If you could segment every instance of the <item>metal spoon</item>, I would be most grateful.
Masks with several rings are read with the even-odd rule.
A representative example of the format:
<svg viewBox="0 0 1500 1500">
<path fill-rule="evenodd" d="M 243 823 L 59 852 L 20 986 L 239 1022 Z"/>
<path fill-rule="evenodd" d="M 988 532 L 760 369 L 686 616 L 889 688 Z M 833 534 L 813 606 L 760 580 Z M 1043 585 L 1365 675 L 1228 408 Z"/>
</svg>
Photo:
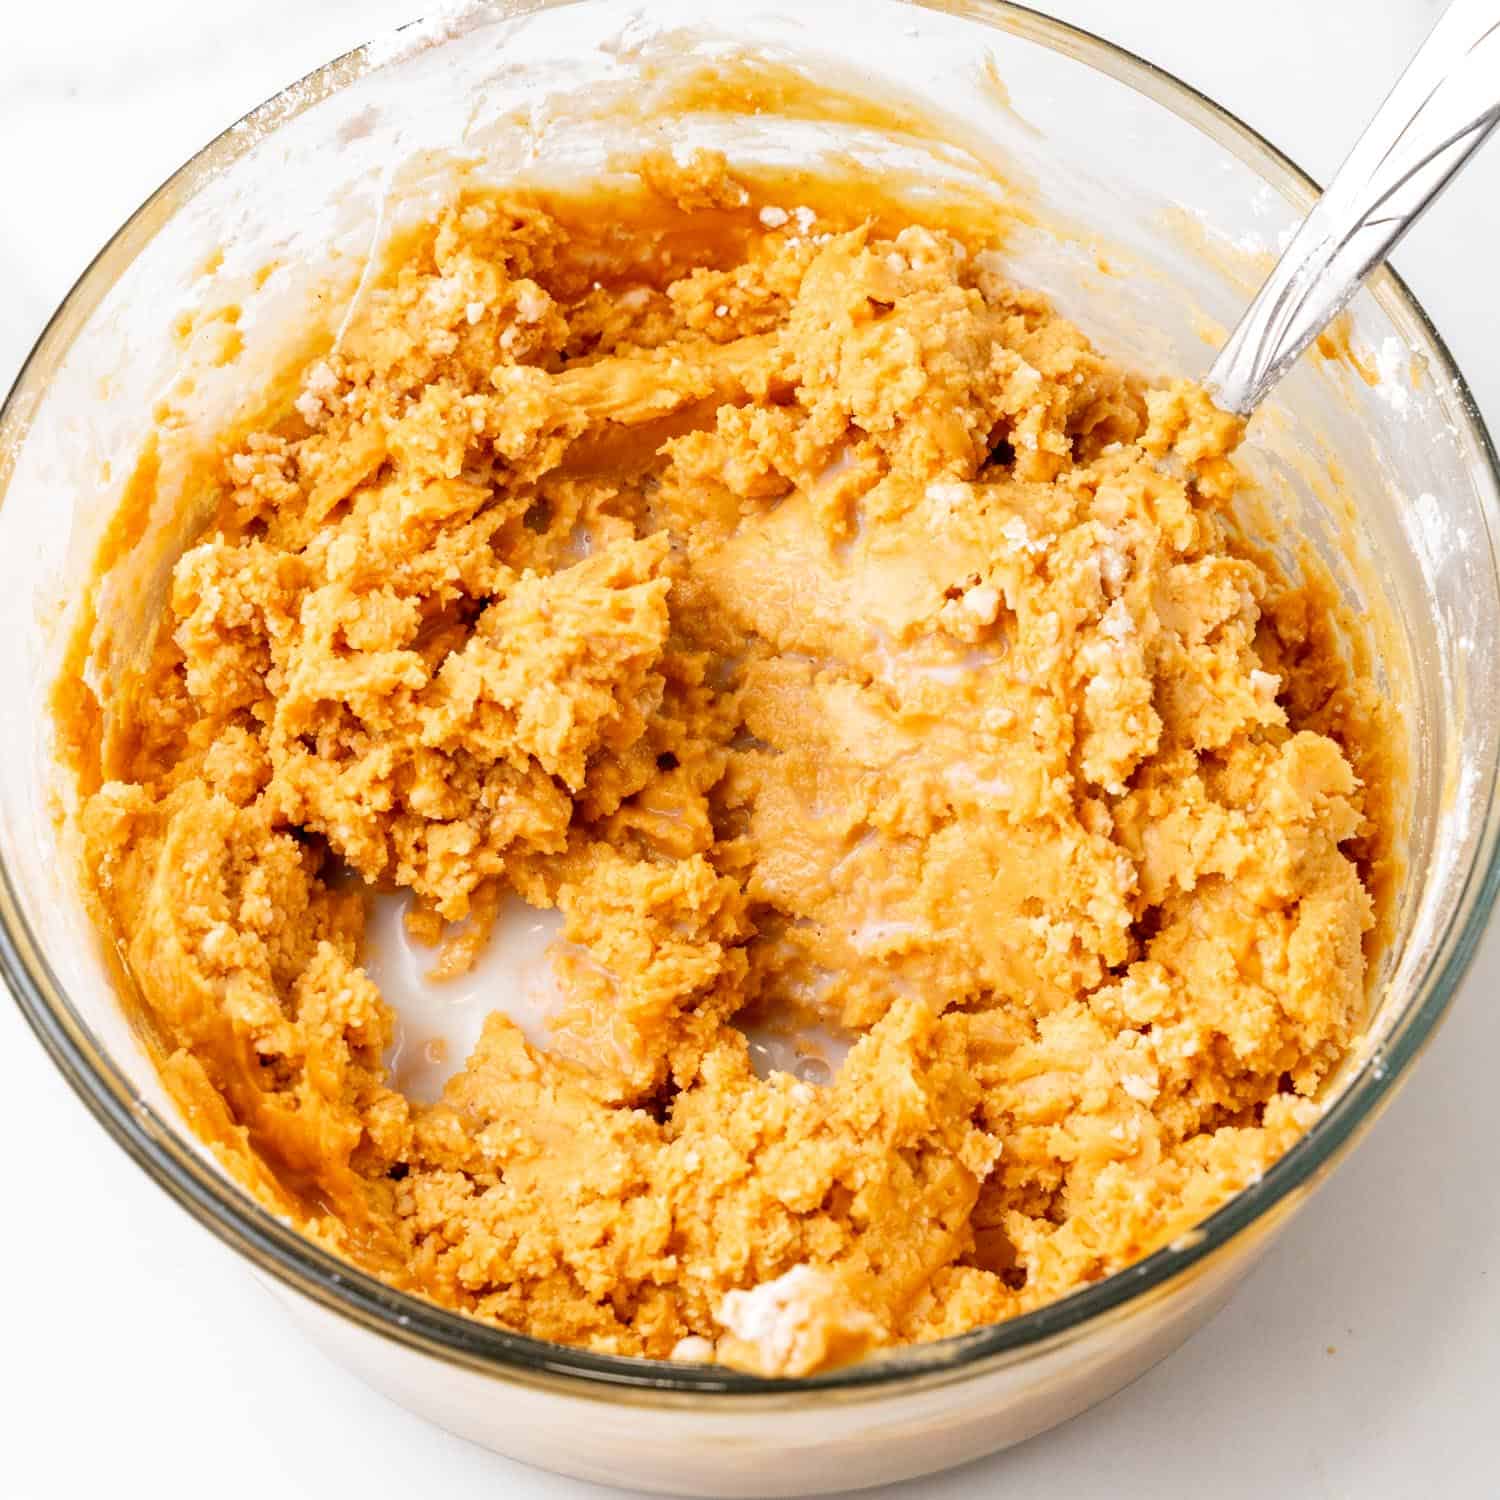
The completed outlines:
<svg viewBox="0 0 1500 1500">
<path fill-rule="evenodd" d="M 1500 122 L 1500 0 L 1453 0 L 1346 158 L 1329 187 L 1305 219 L 1214 362 L 1204 384 L 1222 408 L 1247 417 L 1304 350 L 1353 297 L 1367 273 L 1380 264 Z"/>
</svg>

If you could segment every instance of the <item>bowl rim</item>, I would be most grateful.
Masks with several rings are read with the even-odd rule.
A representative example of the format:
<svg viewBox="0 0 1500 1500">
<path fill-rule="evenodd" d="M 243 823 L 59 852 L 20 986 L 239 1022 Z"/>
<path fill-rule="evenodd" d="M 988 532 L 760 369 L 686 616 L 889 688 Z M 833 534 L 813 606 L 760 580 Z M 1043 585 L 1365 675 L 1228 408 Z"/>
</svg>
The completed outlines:
<svg viewBox="0 0 1500 1500">
<path fill-rule="evenodd" d="M 560 1390 L 575 1397 L 724 1411 L 727 1401 L 786 1407 L 816 1393 L 822 1400 L 868 1400 L 962 1379 L 1069 1343 L 1109 1316 L 1135 1312 L 1275 1210 L 1288 1211 L 1378 1116 L 1434 1034 L 1470 964 L 1500 889 L 1500 768 L 1491 768 L 1476 847 L 1429 967 L 1388 1043 L 1378 1048 L 1315 1124 L 1262 1176 L 1179 1239 L 1115 1274 L 1024 1315 L 934 1343 L 907 1347 L 828 1373 L 795 1379 L 758 1377 L 729 1369 L 599 1354 L 509 1332 L 395 1289 L 312 1243 L 225 1177 L 136 1092 L 69 1003 L 25 918 L 9 868 L 0 861 L 0 972 L 29 1025 L 70 1086 L 124 1152 L 198 1222 L 261 1270 L 333 1313 L 409 1348 L 499 1379 Z M 132 213 L 85 267 L 34 343 L 0 408 L 0 504 L 10 477 L 9 450 L 18 445 L 47 383 L 43 370 L 64 355 L 87 318 L 172 210 L 199 182 L 253 146 L 263 132 L 310 107 L 367 71 L 366 43 L 318 67 L 266 100 L 199 149 Z M 1010 0 L 895 0 L 897 4 L 961 14 L 1068 56 L 1153 100 L 1233 154 L 1303 211 L 1321 191 L 1314 179 L 1252 127 L 1177 76 L 1114 42 Z M 1386 265 L 1366 282 L 1378 302 L 1411 321 L 1457 404 L 1470 446 L 1481 457 L 1488 488 L 1480 497 L 1492 564 L 1500 528 L 1500 458 L 1467 383 L 1430 318 L 1400 276 Z M 581 0 L 543 0 L 536 10 Z M 498 0 L 495 19 L 505 19 L 508 5 Z"/>
</svg>

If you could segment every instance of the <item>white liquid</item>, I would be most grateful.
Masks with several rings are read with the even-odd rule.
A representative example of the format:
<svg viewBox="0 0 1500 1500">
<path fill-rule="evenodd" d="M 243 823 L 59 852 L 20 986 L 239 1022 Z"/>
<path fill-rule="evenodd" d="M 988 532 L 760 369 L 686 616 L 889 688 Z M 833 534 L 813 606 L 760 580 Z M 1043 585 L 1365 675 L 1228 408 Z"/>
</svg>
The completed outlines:
<svg viewBox="0 0 1500 1500">
<path fill-rule="evenodd" d="M 411 900 L 405 894 L 382 894 L 373 899 L 366 932 L 364 968 L 398 1016 L 395 1036 L 386 1060 L 394 1086 L 421 1103 L 435 1102 L 449 1076 L 462 1069 L 491 1011 L 502 1011 L 519 1026 L 533 1046 L 544 1049 L 551 1039 L 545 1018 L 556 1009 L 562 997 L 546 951 L 560 933 L 563 919 L 558 911 L 533 908 L 515 896 L 505 898 L 489 940 L 469 973 L 436 982 L 426 977 L 440 950 L 414 941 L 403 922 Z"/>
<path fill-rule="evenodd" d="M 752 1067 L 758 1076 L 764 1078 L 775 1072 L 788 1073 L 806 1083 L 821 1086 L 831 1082 L 851 1045 L 848 1040 L 837 1038 L 820 1026 L 804 1027 L 793 1033 L 755 1025 L 743 1025 L 742 1029 L 747 1036 Z"/>
<path fill-rule="evenodd" d="M 561 938 L 561 913 L 532 907 L 514 896 L 505 897 L 488 942 L 469 973 L 437 981 L 427 977 L 440 951 L 412 939 L 403 921 L 412 899 L 404 894 L 378 894 L 371 902 L 364 949 L 364 969 L 398 1015 L 393 1042 L 385 1058 L 393 1086 L 421 1104 L 437 1101 L 448 1078 L 462 1069 L 477 1042 L 487 1016 L 498 1009 L 509 1017 L 537 1050 L 547 1050 L 553 1041 L 547 1018 L 559 1009 L 563 996 L 548 950 Z M 830 1082 L 851 1044 L 817 1026 L 790 1032 L 765 1026 L 746 1026 L 752 1065 L 761 1078 L 780 1070 L 816 1086 Z"/>
</svg>

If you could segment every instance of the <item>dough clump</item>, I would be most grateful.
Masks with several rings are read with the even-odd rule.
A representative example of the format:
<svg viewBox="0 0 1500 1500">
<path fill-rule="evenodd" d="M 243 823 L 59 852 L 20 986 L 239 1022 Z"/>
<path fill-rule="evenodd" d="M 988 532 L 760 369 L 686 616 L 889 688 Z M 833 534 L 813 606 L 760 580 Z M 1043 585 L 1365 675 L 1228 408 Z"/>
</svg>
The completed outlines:
<svg viewBox="0 0 1500 1500">
<path fill-rule="evenodd" d="M 217 515 L 178 562 L 158 646 L 82 819 L 93 889 L 187 1116 L 254 1191 L 326 1245 L 441 1304 L 537 1337 L 624 1355 L 698 1357 L 790 1374 L 1015 1316 L 1115 1272 L 1182 1233 L 1267 1169 L 1317 1115 L 1315 1094 L 1359 1031 L 1372 904 L 1357 852 L 1370 833 L 1357 750 L 1317 712 L 1338 675 L 1308 603 L 1238 544 L 1226 519 L 1241 426 L 1190 385 L 1152 386 L 1101 355 L 1042 298 L 1007 280 L 1003 250 L 916 223 L 814 217 L 717 190 L 705 170 L 661 257 L 601 252 L 554 204 L 474 192 L 409 242 L 290 400 L 226 458 Z M 360 963 L 373 891 L 405 890 L 445 973 L 471 963 L 504 900 L 561 910 L 552 1045 L 536 1048 L 498 1011 L 433 1105 L 406 1098 L 386 1064 L 397 1020 Z M 826 1085 L 752 1067 L 746 1024 L 824 1027 L 853 1046 Z"/>
</svg>

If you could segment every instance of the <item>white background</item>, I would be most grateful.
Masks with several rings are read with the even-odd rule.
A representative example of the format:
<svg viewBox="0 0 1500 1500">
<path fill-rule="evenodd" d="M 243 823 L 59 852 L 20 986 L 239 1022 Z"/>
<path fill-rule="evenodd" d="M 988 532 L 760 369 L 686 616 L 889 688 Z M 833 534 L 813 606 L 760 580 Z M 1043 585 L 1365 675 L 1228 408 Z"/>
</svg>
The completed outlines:
<svg viewBox="0 0 1500 1500">
<path fill-rule="evenodd" d="M 1471 1497 L 1500 1495 L 1500 1086 L 1500 940 L 1493 929 L 1451 1017 L 1406 1090 L 1219 1319 L 1175 1357 L 1101 1408 L 1010 1453 L 886 1497 L 978 1495 L 1096 1497 Z M 0 1144 L 0 1496 L 13 1500 L 112 1494 L 248 1496 L 604 1496 L 591 1487 L 533 1472 L 450 1438 L 375 1396 L 306 1345 L 236 1259 L 167 1200 L 106 1138 L 62 1084 L 11 1006 L 0 997 Z M 209 137 L 294 77 L 413 14 L 423 0 L 0 0 L 0 390 L 87 259 L 148 191 Z M 1139 51 L 1229 106 L 1324 180 L 1440 10 L 1439 0 L 1036 0 L 1044 8 Z M 1496 142 L 1396 256 L 1500 431 L 1500 144 Z"/>
</svg>

